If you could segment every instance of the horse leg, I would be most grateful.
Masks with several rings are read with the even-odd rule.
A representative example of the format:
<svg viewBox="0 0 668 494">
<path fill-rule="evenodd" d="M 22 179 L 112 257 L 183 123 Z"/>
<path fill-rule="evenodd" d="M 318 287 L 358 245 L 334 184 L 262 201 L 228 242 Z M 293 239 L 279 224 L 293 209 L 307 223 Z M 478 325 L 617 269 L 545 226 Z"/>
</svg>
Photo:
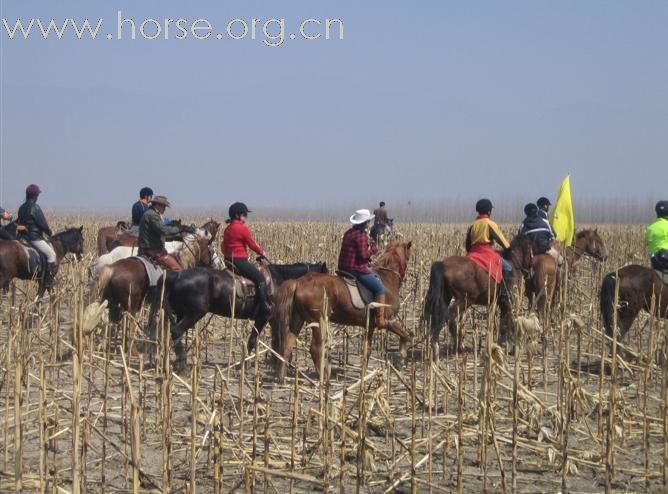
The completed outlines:
<svg viewBox="0 0 668 494">
<path fill-rule="evenodd" d="M 312 336 L 310 349 L 310 353 L 315 366 L 316 371 L 321 379 L 320 373 L 322 353 L 322 340 L 321 331 L 319 327 L 312 327 Z"/>
<path fill-rule="evenodd" d="M 364 361 L 368 364 L 370 357 L 372 349 L 372 343 L 374 331 L 375 328 L 371 325 L 368 329 L 366 337 L 366 345 L 363 344 L 362 351 L 362 357 Z"/>
<path fill-rule="evenodd" d="M 276 359 L 276 370 L 279 382 L 282 384 L 287 374 L 287 367 L 292 357 L 292 353 L 297 342 L 297 335 L 292 331 L 288 331 L 283 343 L 282 356 L 281 354 L 282 359 Z"/>
<path fill-rule="evenodd" d="M 187 314 L 174 325 L 171 329 L 171 337 L 174 344 L 174 349 L 176 354 L 176 358 L 174 368 L 178 373 L 185 371 L 187 367 L 187 357 L 182 339 L 183 334 L 189 329 L 193 327 L 206 313 L 202 312 L 196 312 L 198 313 Z"/>
<path fill-rule="evenodd" d="M 499 345 L 502 345 L 511 338 L 512 334 L 512 308 L 509 302 L 505 301 L 498 302 L 501 315 L 501 320 L 499 340 Z"/>
<path fill-rule="evenodd" d="M 261 335 L 264 328 L 267 322 L 268 318 L 267 316 L 262 314 L 258 314 L 257 318 L 255 319 L 253 328 L 251 330 L 247 344 L 247 352 L 249 355 L 256 349 L 258 337 Z"/>
<path fill-rule="evenodd" d="M 396 321 L 391 321 L 389 324 L 387 329 L 396 335 L 400 337 L 400 365 L 403 366 L 407 358 L 408 350 L 408 345 L 409 335 L 402 325 Z"/>
<path fill-rule="evenodd" d="M 468 306 L 467 300 L 456 300 L 450 310 L 453 315 L 450 319 L 448 326 L 451 340 L 450 345 L 453 353 L 460 353 L 464 351 L 463 336 L 460 332 L 459 328 L 459 324 Z"/>
</svg>

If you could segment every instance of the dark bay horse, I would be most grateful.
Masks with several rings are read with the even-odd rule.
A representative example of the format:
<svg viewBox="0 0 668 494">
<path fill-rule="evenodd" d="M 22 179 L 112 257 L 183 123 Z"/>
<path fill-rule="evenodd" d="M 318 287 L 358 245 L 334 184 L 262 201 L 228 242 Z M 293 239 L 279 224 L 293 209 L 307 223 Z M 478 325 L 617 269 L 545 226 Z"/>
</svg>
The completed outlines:
<svg viewBox="0 0 668 494">
<path fill-rule="evenodd" d="M 285 362 L 289 362 L 298 337 L 305 323 L 319 323 L 322 316 L 325 297 L 327 298 L 327 316 L 331 322 L 361 327 L 366 327 L 367 313 L 366 309 L 358 309 L 353 306 L 347 286 L 341 278 L 335 275 L 311 273 L 297 280 L 289 280 L 280 287 L 275 296 L 275 307 L 271 317 L 272 331 L 272 347 L 284 360 L 276 359 L 277 371 L 279 381 L 283 381 L 287 371 Z M 407 358 L 408 334 L 396 317 L 400 302 L 399 291 L 406 272 L 411 250 L 411 242 L 393 242 L 388 246 L 383 254 L 373 263 L 373 267 L 385 286 L 386 299 L 388 306 L 385 312 L 387 323 L 383 329 L 387 329 L 400 337 L 400 352 L 402 359 Z M 320 371 L 322 341 L 320 328 L 312 325 L 312 338 L 310 351 L 316 371 Z M 361 358 L 369 359 L 374 328 L 372 316 L 367 335 L 367 354 Z"/>
<path fill-rule="evenodd" d="M 128 226 L 124 221 L 119 221 L 116 226 L 104 227 L 100 228 L 98 232 L 97 242 L 98 246 L 98 255 L 106 254 L 116 246 L 123 246 L 132 247 L 136 246 L 138 239 L 137 235 L 132 235 L 127 232 Z M 216 222 L 215 220 L 211 219 L 200 228 L 215 238 L 220 228 L 220 223 Z"/>
<path fill-rule="evenodd" d="M 149 282 L 143 262 L 135 258 L 125 258 L 107 266 L 103 266 L 97 273 L 97 287 L 102 299 L 108 301 L 110 319 L 112 323 L 120 322 L 123 311 L 127 311 L 133 316 L 140 310 L 149 288 Z M 214 238 L 209 239 L 202 237 L 190 237 L 191 239 L 177 255 L 177 260 L 186 269 L 198 266 L 211 266 L 213 261 L 210 245 Z"/>
<path fill-rule="evenodd" d="M 463 316 L 467 308 L 472 305 L 488 306 L 495 303 L 499 308 L 501 317 L 500 334 L 500 342 L 504 342 L 511 336 L 512 326 L 512 307 L 510 301 L 497 296 L 500 288 L 483 268 L 466 256 L 450 256 L 441 261 L 434 262 L 431 267 L 429 286 L 425 301 L 424 319 L 430 323 L 430 332 L 434 358 L 438 359 L 440 350 L 438 340 L 442 327 L 447 323 L 450 334 L 452 351 L 463 352 L 463 336 L 459 333 L 458 322 Z M 526 237 L 516 237 L 511 243 L 511 248 L 505 256 L 513 265 L 513 274 L 512 285 L 514 286 L 519 279 L 520 274 L 529 270 L 531 265 L 531 241 Z M 513 287 L 505 287 L 510 293 Z"/>
<path fill-rule="evenodd" d="M 614 272 L 608 273 L 603 279 L 600 292 L 600 308 L 605 329 L 608 336 L 613 338 L 615 314 L 620 339 L 627 333 L 641 309 L 650 312 L 654 304 L 654 316 L 661 318 L 668 318 L 668 286 L 652 268 L 638 265 L 627 265 Z M 618 289 L 618 304 L 615 308 L 615 293 Z"/>
<path fill-rule="evenodd" d="M 255 349 L 258 337 L 267 323 L 269 317 L 259 310 L 254 296 L 240 297 L 235 294 L 235 283 L 228 271 L 203 268 L 195 268 L 179 273 L 167 273 L 158 284 L 159 289 L 164 284 L 164 294 L 158 289 L 153 298 L 149 320 L 148 336 L 152 338 L 156 335 L 156 316 L 161 304 L 169 318 L 176 315 L 174 323 L 171 327 L 171 335 L 177 357 L 175 368 L 182 371 L 186 366 L 187 358 L 182 340 L 182 335 L 208 313 L 212 313 L 226 317 L 254 320 L 254 326 L 247 343 L 247 349 L 249 353 Z M 299 278 L 309 273 L 328 273 L 326 262 L 313 264 L 301 263 L 285 265 L 272 264 L 268 265 L 272 278 L 272 284 L 278 287 L 287 280 Z"/>
<path fill-rule="evenodd" d="M 24 249 L 20 242 L 12 240 L 0 240 L 0 287 L 6 287 L 13 278 L 26 279 L 37 279 L 39 283 L 39 296 L 43 295 L 45 288 L 43 282 L 43 277 L 35 278 L 34 274 L 30 272 L 29 266 L 29 262 Z M 67 253 L 73 253 L 79 261 L 83 256 L 84 247 L 83 230 L 83 226 L 79 228 L 71 228 L 62 232 L 53 235 L 50 239 L 57 256 L 57 263 L 59 264 Z"/>
</svg>

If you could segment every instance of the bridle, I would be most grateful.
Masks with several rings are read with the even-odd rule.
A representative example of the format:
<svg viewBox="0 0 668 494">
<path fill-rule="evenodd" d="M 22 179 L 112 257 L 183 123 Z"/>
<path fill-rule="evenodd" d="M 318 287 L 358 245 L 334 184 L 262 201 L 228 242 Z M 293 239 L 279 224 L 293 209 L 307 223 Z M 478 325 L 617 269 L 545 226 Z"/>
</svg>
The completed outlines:
<svg viewBox="0 0 668 494">
<path fill-rule="evenodd" d="M 397 275 L 400 281 L 403 281 L 406 272 L 407 266 L 406 262 L 401 257 L 396 250 L 391 253 L 392 258 L 396 261 L 399 266 L 399 270 L 397 271 L 387 267 L 383 266 L 376 267 L 376 269 L 387 271 L 396 275 Z"/>
</svg>

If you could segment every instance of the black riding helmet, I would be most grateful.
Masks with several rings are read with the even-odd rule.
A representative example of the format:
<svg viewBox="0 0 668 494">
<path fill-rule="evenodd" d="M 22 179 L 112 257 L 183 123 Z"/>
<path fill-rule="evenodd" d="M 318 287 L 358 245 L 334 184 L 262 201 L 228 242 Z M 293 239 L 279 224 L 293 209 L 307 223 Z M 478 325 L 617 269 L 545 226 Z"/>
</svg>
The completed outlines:
<svg viewBox="0 0 668 494">
<path fill-rule="evenodd" d="M 524 208 L 524 212 L 526 216 L 531 216 L 537 213 L 538 211 L 538 207 L 536 204 L 532 203 L 527 203 Z"/>
<path fill-rule="evenodd" d="M 484 198 L 479 200 L 478 200 L 475 207 L 478 214 L 488 214 L 492 211 L 493 207 L 492 202 L 488 199 Z"/>
<path fill-rule="evenodd" d="M 537 201 L 536 203 L 537 207 L 542 209 L 546 206 L 551 206 L 551 203 L 548 198 L 544 197 L 540 197 Z"/>
<path fill-rule="evenodd" d="M 668 217 L 668 200 L 661 200 L 656 203 L 655 210 L 658 218 L 659 217 Z"/>
<path fill-rule="evenodd" d="M 234 219 L 239 215 L 247 214 L 251 212 L 245 204 L 240 202 L 234 202 L 229 208 L 228 214 L 230 219 Z"/>
</svg>

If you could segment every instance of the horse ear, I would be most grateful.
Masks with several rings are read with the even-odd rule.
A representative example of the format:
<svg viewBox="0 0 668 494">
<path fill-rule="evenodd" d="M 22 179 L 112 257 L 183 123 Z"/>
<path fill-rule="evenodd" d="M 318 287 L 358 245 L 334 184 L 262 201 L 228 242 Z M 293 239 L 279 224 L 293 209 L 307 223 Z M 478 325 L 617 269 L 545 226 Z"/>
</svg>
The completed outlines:
<svg viewBox="0 0 668 494">
<path fill-rule="evenodd" d="M 80 226 L 79 231 L 82 232 L 84 227 L 82 226 L 84 225 Z"/>
<path fill-rule="evenodd" d="M 407 249 L 410 249 L 412 245 L 412 241 L 409 241 L 407 244 Z"/>
</svg>

